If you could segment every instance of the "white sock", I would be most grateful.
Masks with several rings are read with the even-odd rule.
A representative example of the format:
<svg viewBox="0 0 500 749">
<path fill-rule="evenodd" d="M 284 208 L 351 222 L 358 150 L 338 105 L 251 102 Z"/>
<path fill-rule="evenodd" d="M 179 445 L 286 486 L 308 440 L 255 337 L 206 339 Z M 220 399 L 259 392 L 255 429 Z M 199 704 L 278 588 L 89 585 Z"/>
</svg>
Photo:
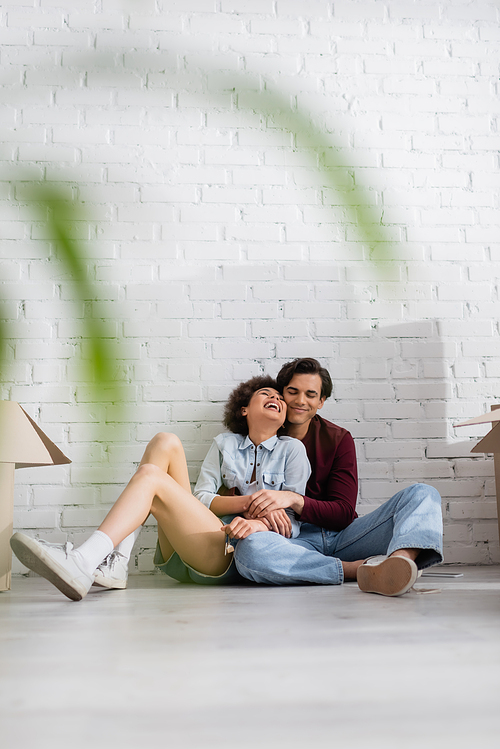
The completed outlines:
<svg viewBox="0 0 500 749">
<path fill-rule="evenodd" d="M 82 544 L 72 552 L 80 566 L 90 574 L 93 574 L 97 567 L 113 549 L 114 546 L 111 538 L 101 531 L 97 530 Z"/>
<path fill-rule="evenodd" d="M 142 529 L 142 524 L 137 529 L 116 546 L 116 550 L 121 554 L 129 561 L 132 551 L 133 547 Z"/>
</svg>

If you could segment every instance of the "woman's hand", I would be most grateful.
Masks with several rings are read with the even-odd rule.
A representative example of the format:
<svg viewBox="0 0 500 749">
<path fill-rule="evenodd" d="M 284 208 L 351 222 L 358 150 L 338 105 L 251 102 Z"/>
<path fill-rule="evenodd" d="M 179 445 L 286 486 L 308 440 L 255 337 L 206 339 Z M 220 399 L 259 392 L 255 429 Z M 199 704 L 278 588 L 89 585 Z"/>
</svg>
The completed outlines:
<svg viewBox="0 0 500 749">
<path fill-rule="evenodd" d="M 267 531 L 268 529 L 267 525 L 262 520 L 251 520 L 241 517 L 235 517 L 229 525 L 222 526 L 221 530 L 232 539 L 241 539 L 245 538 L 253 533 L 261 531 Z"/>
</svg>

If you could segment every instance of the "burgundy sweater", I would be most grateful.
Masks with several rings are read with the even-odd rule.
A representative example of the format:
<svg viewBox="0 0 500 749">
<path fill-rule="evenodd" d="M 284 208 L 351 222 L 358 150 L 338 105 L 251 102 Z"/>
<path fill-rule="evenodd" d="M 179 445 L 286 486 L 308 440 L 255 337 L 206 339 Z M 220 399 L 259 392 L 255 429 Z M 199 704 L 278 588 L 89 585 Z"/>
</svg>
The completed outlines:
<svg viewBox="0 0 500 749">
<path fill-rule="evenodd" d="M 300 517 L 301 521 L 312 523 L 326 529 L 338 531 L 347 527 L 357 516 L 355 509 L 358 490 L 357 464 L 354 442 L 350 432 L 316 415 L 311 421 L 307 434 L 302 441 L 306 449 L 312 470 L 311 475 L 306 487 L 305 504 Z"/>
</svg>

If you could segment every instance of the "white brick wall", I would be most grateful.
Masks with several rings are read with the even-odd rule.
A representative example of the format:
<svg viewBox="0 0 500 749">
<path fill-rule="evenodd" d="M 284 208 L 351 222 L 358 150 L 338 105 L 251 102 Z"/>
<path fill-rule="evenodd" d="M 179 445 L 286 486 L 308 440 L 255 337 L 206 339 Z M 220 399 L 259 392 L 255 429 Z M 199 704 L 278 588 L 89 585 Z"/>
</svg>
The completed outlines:
<svg viewBox="0 0 500 749">
<path fill-rule="evenodd" d="M 18 400 L 74 461 L 70 467 L 18 471 L 15 525 L 56 540 L 84 538 L 101 519 L 134 468 L 148 439 L 160 429 L 173 430 L 185 443 L 193 481 L 212 436 L 218 432 L 223 400 L 235 382 L 265 370 L 274 375 L 286 359 L 307 354 L 321 358 L 335 377 L 334 395 L 322 413 L 350 429 L 356 438 L 361 474 L 360 506 L 363 513 L 415 480 L 427 480 L 442 493 L 447 560 L 478 563 L 500 562 L 492 458 L 468 454 L 480 430 L 454 431 L 452 422 L 480 413 L 500 401 L 499 286 L 499 5 L 492 0 L 445 0 L 438 4 L 392 0 L 242 0 L 122 1 L 12 0 L 0 8 L 0 121 L 1 313 L 10 332 L 0 398 Z M 29 180 L 49 179 L 82 205 L 82 219 L 70 228 L 87 252 L 89 277 L 98 284 L 100 301 L 74 302 L 72 285 L 55 260 L 50 234 L 28 203 Z M 111 404 L 106 390 L 97 406 L 78 364 L 85 352 L 82 319 L 108 317 L 124 408 Z M 152 528 L 138 542 L 138 569 L 151 568 Z"/>
</svg>

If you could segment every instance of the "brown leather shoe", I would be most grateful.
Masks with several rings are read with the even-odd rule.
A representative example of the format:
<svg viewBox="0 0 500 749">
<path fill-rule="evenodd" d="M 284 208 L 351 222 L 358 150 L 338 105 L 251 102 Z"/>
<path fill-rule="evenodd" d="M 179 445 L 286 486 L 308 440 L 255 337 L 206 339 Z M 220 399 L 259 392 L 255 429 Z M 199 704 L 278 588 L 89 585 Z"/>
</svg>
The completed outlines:
<svg viewBox="0 0 500 749">
<path fill-rule="evenodd" d="M 392 556 L 381 560 L 376 557 L 367 559 L 357 570 L 357 580 L 359 588 L 364 592 L 369 592 L 387 596 L 401 596 L 413 587 L 418 575 L 418 569 L 415 562 L 403 556 Z"/>
</svg>

